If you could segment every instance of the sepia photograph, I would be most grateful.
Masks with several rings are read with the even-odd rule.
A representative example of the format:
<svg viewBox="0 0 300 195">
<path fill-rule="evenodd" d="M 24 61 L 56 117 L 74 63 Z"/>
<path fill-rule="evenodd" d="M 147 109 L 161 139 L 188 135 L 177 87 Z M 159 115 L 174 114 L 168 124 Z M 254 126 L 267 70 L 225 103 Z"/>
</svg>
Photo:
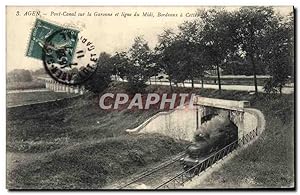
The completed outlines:
<svg viewBox="0 0 300 195">
<path fill-rule="evenodd" d="M 295 87 L 296 83 L 295 36 L 295 8 L 291 6 L 62 6 L 25 6 L 7 5 L 6 10 L 6 181 L 6 190 L 111 190 L 115 191 L 216 190 L 296 190 L 296 166 Z"/>
</svg>

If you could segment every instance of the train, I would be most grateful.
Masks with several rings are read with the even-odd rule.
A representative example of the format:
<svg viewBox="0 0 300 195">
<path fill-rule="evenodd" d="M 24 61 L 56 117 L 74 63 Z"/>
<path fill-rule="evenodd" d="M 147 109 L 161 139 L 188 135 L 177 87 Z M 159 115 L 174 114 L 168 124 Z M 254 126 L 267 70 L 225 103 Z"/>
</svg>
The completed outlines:
<svg viewBox="0 0 300 195">
<path fill-rule="evenodd" d="M 210 119 L 204 123 L 196 132 L 195 137 L 195 141 L 187 148 L 185 157 L 181 158 L 180 161 L 185 171 L 190 169 L 196 165 L 210 155 L 219 150 L 238 139 L 238 133 L 237 126 L 233 122 L 229 120 L 228 114 L 223 113 L 218 115 L 213 115 L 207 119 Z"/>
</svg>

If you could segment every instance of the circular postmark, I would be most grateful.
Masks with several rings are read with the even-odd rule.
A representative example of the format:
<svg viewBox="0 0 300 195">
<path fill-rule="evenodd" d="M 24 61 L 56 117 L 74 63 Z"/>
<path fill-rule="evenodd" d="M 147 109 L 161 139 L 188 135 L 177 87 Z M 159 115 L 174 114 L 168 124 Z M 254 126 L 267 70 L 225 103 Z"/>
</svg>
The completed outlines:
<svg viewBox="0 0 300 195">
<path fill-rule="evenodd" d="M 97 62 L 98 60 L 94 44 L 86 38 L 78 35 L 78 31 L 70 29 L 60 29 L 52 34 L 46 39 L 43 50 L 43 54 L 42 54 L 44 66 L 47 72 L 52 78 L 61 83 L 71 85 L 79 85 L 83 83 L 89 79 L 94 73 L 97 69 Z"/>
</svg>

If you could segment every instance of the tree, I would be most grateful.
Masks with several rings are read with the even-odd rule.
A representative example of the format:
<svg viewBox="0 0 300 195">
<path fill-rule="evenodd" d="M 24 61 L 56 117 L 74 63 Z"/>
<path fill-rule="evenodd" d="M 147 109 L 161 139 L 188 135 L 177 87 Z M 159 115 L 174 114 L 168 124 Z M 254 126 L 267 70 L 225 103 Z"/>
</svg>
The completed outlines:
<svg viewBox="0 0 300 195">
<path fill-rule="evenodd" d="M 191 80 L 192 88 L 194 88 L 194 79 L 201 77 L 202 82 L 203 80 L 205 71 L 208 67 L 209 63 L 207 63 L 207 58 L 205 54 L 205 43 L 202 36 L 203 30 L 203 22 L 200 20 L 195 20 L 193 21 L 185 22 L 178 27 L 180 31 L 178 36 L 178 40 L 180 44 L 179 51 L 178 55 L 176 55 L 179 63 L 181 64 L 182 72 L 179 76 L 184 81 L 186 78 Z"/>
<path fill-rule="evenodd" d="M 130 49 L 129 48 L 128 55 L 129 62 L 127 65 L 127 71 L 125 71 L 125 75 L 131 90 L 134 91 L 138 91 L 142 89 L 146 86 L 146 83 L 153 74 L 153 73 L 152 69 L 154 65 L 152 61 L 151 62 L 152 56 L 151 51 L 149 47 L 147 42 L 140 36 L 139 36 L 134 39 L 134 43 Z"/>
<path fill-rule="evenodd" d="M 189 64 L 189 60 L 187 59 L 189 54 L 188 52 L 188 48 L 186 46 L 186 42 L 178 37 L 177 37 L 167 49 L 166 47 L 163 54 L 165 58 L 164 60 L 169 59 L 169 63 L 162 64 L 165 69 L 169 77 L 168 78 L 170 82 L 171 87 L 172 87 L 171 82 L 172 80 L 174 82 L 176 86 L 180 83 L 184 83 L 185 80 L 189 78 L 189 69 L 185 69 L 191 64 Z"/>
<path fill-rule="evenodd" d="M 202 35 L 205 46 L 205 55 L 210 62 L 210 64 L 215 66 L 218 78 L 219 92 L 221 92 L 220 66 L 224 63 L 229 56 L 236 50 L 235 31 L 235 26 L 234 28 L 235 22 L 233 16 L 232 18 L 232 13 L 221 9 L 216 10 L 215 8 L 211 10 L 205 11 L 201 13 L 201 18 L 204 23 Z"/>
<path fill-rule="evenodd" d="M 279 91 L 281 95 L 283 86 L 285 85 L 289 78 L 292 75 L 294 63 L 293 59 L 294 59 L 293 53 L 294 41 L 294 30 L 293 17 L 289 17 L 289 21 L 283 21 L 282 17 L 277 16 L 278 22 L 274 23 L 271 30 L 265 37 L 264 42 L 268 43 L 264 49 L 266 51 L 262 54 L 264 55 L 265 63 L 268 64 L 270 75 L 272 76 L 265 84 L 264 88 L 267 93 Z"/>
<path fill-rule="evenodd" d="M 155 63 L 155 56 L 152 52 L 151 57 L 150 62 L 151 60 L 151 62 L 148 73 L 149 75 L 149 79 L 150 77 L 149 81 L 151 86 L 151 77 L 155 76 L 154 77 L 154 81 L 156 84 L 156 78 L 160 72 L 161 70 L 160 66 L 159 65 Z"/>
<path fill-rule="evenodd" d="M 127 74 L 128 74 L 129 60 L 129 59 L 126 52 L 116 52 L 116 53 L 113 57 L 112 55 L 113 71 L 113 75 L 118 76 L 122 79 L 124 80 L 125 79 Z"/>
<path fill-rule="evenodd" d="M 91 78 L 87 80 L 84 84 L 85 88 L 86 89 L 95 93 L 99 93 L 103 91 L 104 89 L 108 87 L 108 86 L 111 81 L 111 74 L 112 76 L 114 66 L 113 65 L 113 61 L 110 55 L 104 52 L 102 53 L 101 53 L 98 60 L 98 64 L 97 68 L 95 72 L 91 77 Z"/>
<path fill-rule="evenodd" d="M 175 33 L 170 29 L 168 29 L 158 36 L 158 44 L 155 48 L 154 60 L 155 62 L 160 68 L 163 72 L 164 73 L 168 75 L 169 84 L 170 86 L 170 90 L 173 91 L 172 82 L 173 78 L 176 74 L 176 71 L 178 74 L 178 65 L 174 59 L 176 56 L 176 52 L 179 52 L 178 51 L 175 46 L 174 42 L 177 38 Z"/>
<path fill-rule="evenodd" d="M 243 57 L 237 52 L 231 55 L 230 56 L 226 62 L 225 61 L 223 66 L 222 64 L 222 71 L 224 74 L 239 75 L 246 75 L 248 76 L 253 74 L 252 67 L 252 65 Z"/>
<path fill-rule="evenodd" d="M 7 74 L 7 78 L 8 82 L 28 82 L 32 81 L 32 76 L 30 71 L 29 70 L 21 69 L 15 69 L 13 70 Z"/>
<path fill-rule="evenodd" d="M 257 84 L 257 62 L 263 62 L 263 54 L 264 50 L 269 43 L 265 41 L 265 36 L 270 33 L 276 22 L 273 9 L 269 7 L 242 7 L 239 11 L 235 12 L 236 30 L 236 37 L 238 41 L 239 46 L 244 53 L 244 57 L 249 60 L 252 65 L 253 76 L 254 78 L 255 93 L 259 92 L 258 91 Z"/>
</svg>

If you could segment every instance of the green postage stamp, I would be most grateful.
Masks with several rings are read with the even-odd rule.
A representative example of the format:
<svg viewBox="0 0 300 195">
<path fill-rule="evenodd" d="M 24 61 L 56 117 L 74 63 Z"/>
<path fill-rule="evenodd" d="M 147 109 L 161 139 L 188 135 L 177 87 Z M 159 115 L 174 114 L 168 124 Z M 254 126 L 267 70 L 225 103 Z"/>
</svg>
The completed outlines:
<svg viewBox="0 0 300 195">
<path fill-rule="evenodd" d="M 94 44 L 82 35 L 79 36 L 80 31 L 72 28 L 67 28 L 64 26 L 57 25 L 37 18 L 31 34 L 26 56 L 43 61 L 44 67 L 47 73 L 55 80 L 65 84 L 76 85 L 84 82 L 95 72 L 97 65 L 97 54 L 93 52 L 95 48 Z"/>
<path fill-rule="evenodd" d="M 41 60 L 43 55 L 43 50 L 46 40 L 54 33 L 65 28 L 60 26 L 40 19 L 36 19 L 36 22 L 31 34 L 29 43 L 28 48 L 26 54 L 26 56 Z M 77 41 L 71 43 L 70 47 L 75 48 L 76 48 Z M 76 36 L 78 35 L 79 31 L 72 29 L 76 34 Z"/>
</svg>

